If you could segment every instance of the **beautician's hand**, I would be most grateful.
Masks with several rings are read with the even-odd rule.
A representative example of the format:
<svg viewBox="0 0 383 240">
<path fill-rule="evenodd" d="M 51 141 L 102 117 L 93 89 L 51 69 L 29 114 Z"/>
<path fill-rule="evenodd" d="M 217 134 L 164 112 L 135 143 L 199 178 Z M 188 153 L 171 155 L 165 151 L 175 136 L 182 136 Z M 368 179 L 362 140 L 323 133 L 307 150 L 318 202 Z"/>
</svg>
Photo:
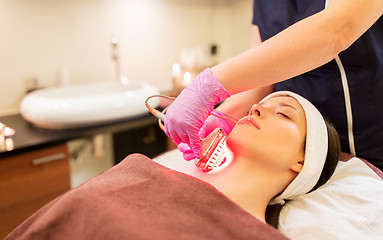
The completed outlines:
<svg viewBox="0 0 383 240">
<path fill-rule="evenodd" d="M 206 120 L 199 132 L 199 135 L 201 139 L 206 137 L 213 131 L 217 128 L 220 128 L 225 131 L 226 135 L 228 135 L 234 127 L 235 123 L 227 119 L 221 118 L 217 116 L 213 115 L 210 115 Z M 224 117 L 225 115 L 217 111 L 212 111 L 217 115 L 222 116 Z"/>
<path fill-rule="evenodd" d="M 192 160 L 196 158 L 193 152 L 189 146 L 185 143 L 180 143 L 177 147 L 180 152 L 182 152 L 183 156 L 183 158 L 187 161 L 188 161 Z"/>
<path fill-rule="evenodd" d="M 200 130 L 199 132 L 199 136 L 201 139 L 206 137 L 213 131 L 217 128 L 220 128 L 224 130 L 227 135 L 230 133 L 233 128 L 234 124 L 235 123 L 232 124 L 230 120 L 220 118 L 216 116 L 212 115 L 210 115 L 205 122 L 203 126 Z M 179 152 L 180 150 L 183 154 L 183 158 L 188 161 L 192 160 L 196 158 L 191 148 L 185 143 L 180 143 L 178 146 Z M 224 114 L 218 113 L 220 112 L 216 112 L 214 113 L 222 116 Z"/>
<path fill-rule="evenodd" d="M 165 132 L 172 140 L 175 144 L 186 143 L 191 148 L 195 158 L 201 158 L 201 144 L 199 134 L 199 132 L 205 121 L 209 116 L 215 105 L 230 96 L 230 94 L 222 85 L 217 78 L 213 76 L 209 68 L 207 68 L 194 79 L 193 82 L 184 89 L 177 98 L 170 106 L 165 115 Z"/>
</svg>

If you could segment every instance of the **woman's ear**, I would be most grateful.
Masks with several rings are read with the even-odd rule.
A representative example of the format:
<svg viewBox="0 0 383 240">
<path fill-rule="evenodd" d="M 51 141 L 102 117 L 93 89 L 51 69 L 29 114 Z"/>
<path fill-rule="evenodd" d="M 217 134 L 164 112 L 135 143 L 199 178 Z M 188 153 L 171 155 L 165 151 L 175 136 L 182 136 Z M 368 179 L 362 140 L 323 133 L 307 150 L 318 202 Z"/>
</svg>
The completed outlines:
<svg viewBox="0 0 383 240">
<path fill-rule="evenodd" d="M 298 173 L 302 170 L 303 166 L 303 160 L 302 160 L 300 161 L 299 161 L 292 165 L 290 169 L 295 172 Z"/>
</svg>

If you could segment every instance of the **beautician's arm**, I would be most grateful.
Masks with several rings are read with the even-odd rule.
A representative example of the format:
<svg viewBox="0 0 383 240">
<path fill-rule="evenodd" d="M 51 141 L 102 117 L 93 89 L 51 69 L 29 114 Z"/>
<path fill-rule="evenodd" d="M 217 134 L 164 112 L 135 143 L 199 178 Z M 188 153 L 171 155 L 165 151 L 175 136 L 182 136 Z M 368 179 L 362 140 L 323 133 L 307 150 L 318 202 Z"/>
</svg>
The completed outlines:
<svg viewBox="0 0 383 240">
<path fill-rule="evenodd" d="M 233 94 L 254 88 L 270 85 L 290 78 L 311 70 L 324 64 L 332 60 L 340 52 L 346 49 L 354 42 L 377 21 L 383 12 L 383 0 L 331 0 L 327 8 L 316 14 L 300 21 L 259 45 L 243 53 L 212 68 L 212 72 L 229 92 Z"/>
<path fill-rule="evenodd" d="M 253 104 L 257 103 L 272 92 L 274 89 L 274 85 L 269 85 L 267 86 L 261 87 L 253 89 L 233 95 L 229 98 L 224 101 L 217 109 L 218 110 L 225 113 L 235 117 L 239 119 L 247 115 L 247 111 L 251 108 Z M 251 48 L 252 48 L 258 45 L 262 42 L 259 30 L 257 26 L 253 25 L 252 27 L 251 44 Z"/>
</svg>

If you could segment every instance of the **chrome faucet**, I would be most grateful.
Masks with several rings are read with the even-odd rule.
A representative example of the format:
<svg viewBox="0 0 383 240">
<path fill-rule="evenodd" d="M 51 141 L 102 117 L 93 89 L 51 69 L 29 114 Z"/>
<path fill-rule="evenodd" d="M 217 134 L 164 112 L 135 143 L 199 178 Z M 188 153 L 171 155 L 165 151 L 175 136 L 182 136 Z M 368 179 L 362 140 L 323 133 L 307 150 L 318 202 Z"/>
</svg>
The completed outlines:
<svg viewBox="0 0 383 240">
<path fill-rule="evenodd" d="M 122 80 L 121 79 L 120 64 L 120 58 L 118 50 L 119 41 L 118 38 L 114 37 L 112 37 L 111 42 L 112 46 L 112 50 L 111 57 L 113 61 L 115 61 L 116 79 L 118 81 Z"/>
</svg>

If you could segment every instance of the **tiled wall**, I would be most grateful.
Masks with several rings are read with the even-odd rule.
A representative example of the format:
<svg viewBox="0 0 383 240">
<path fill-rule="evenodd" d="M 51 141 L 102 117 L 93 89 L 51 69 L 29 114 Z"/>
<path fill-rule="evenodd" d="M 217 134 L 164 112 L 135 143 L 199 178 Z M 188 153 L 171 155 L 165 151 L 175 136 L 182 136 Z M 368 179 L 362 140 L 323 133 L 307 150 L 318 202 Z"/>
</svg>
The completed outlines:
<svg viewBox="0 0 383 240">
<path fill-rule="evenodd" d="M 59 85 L 61 68 L 67 74 L 70 84 L 77 84 L 101 81 L 113 81 L 115 77 L 115 66 L 111 58 L 111 37 L 118 37 L 120 45 L 121 72 L 132 81 L 143 81 L 151 83 L 161 90 L 171 89 L 171 79 L 170 75 L 171 65 L 177 60 L 182 49 L 205 45 L 217 42 L 219 47 L 219 59 L 224 59 L 234 55 L 248 48 L 250 43 L 250 36 L 252 1 L 248 0 L 64 0 L 0 0 L 0 115 L 16 113 L 20 102 L 26 91 L 26 81 L 35 78 L 43 88 Z"/>
</svg>

